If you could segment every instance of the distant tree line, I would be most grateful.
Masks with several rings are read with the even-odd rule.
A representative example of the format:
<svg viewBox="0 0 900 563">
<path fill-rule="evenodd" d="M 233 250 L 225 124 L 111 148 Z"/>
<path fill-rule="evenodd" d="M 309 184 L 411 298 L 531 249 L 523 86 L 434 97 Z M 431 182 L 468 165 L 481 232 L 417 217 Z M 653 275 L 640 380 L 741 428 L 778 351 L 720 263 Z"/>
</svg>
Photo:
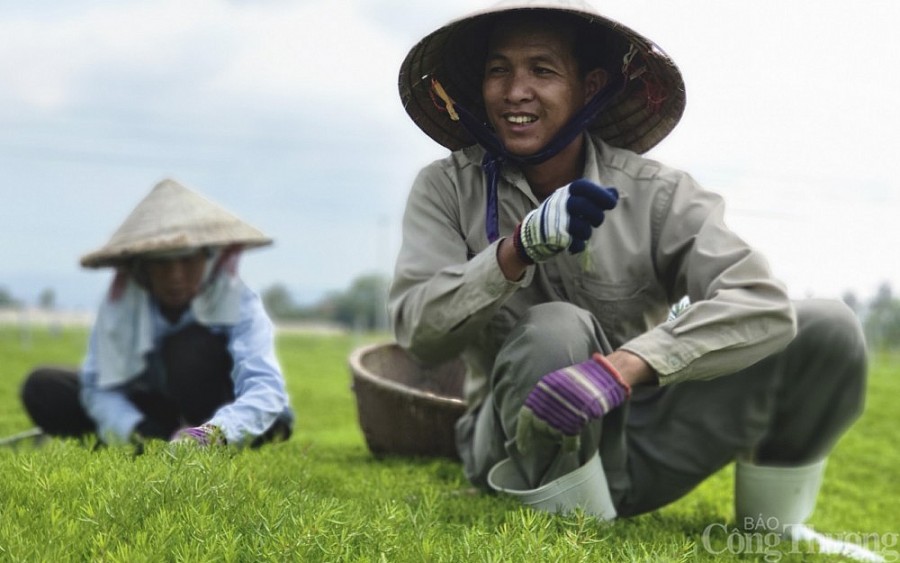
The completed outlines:
<svg viewBox="0 0 900 563">
<path fill-rule="evenodd" d="M 894 295 L 891 285 L 886 282 L 881 284 L 873 297 L 867 301 L 862 301 L 852 292 L 847 292 L 843 297 L 844 302 L 853 309 L 861 320 L 869 347 L 871 350 L 900 349 L 900 299 Z"/>
<path fill-rule="evenodd" d="M 262 291 L 262 298 L 268 311 L 276 320 L 299 321 L 328 321 L 350 328 L 365 330 L 387 329 L 386 297 L 390 281 L 387 277 L 376 274 L 367 274 L 353 280 L 346 290 L 332 292 L 315 304 L 304 306 L 296 305 L 286 285 L 276 284 Z M 867 300 L 862 300 L 853 292 L 844 293 L 842 300 L 860 317 L 870 349 L 900 349 L 900 298 L 894 295 L 891 285 L 886 281 L 878 289 L 875 295 Z"/>
<path fill-rule="evenodd" d="M 298 305 L 285 285 L 280 283 L 274 284 L 261 292 L 261 297 L 268 312 L 275 320 L 286 321 L 327 321 L 358 330 L 387 330 L 386 298 L 390 280 L 385 276 L 378 274 L 367 274 L 354 279 L 346 290 L 329 292 L 324 298 L 311 305 Z"/>
<path fill-rule="evenodd" d="M 24 306 L 23 302 L 12 295 L 6 287 L 0 286 L 0 309 L 18 309 Z M 38 307 L 45 310 L 51 310 L 55 308 L 56 304 L 56 292 L 51 288 L 45 288 L 40 293 L 38 297 Z"/>
<path fill-rule="evenodd" d="M 274 319 L 282 321 L 327 321 L 358 330 L 386 330 L 388 326 L 386 304 L 390 278 L 379 274 L 366 274 L 354 279 L 346 290 L 331 292 L 313 305 L 301 305 L 296 303 L 287 287 L 279 282 L 262 291 L 261 296 L 267 310 Z M 842 298 L 861 320 L 870 350 L 900 349 L 900 299 L 894 293 L 890 283 L 886 282 L 880 285 L 874 296 L 864 301 L 853 292 L 846 292 Z M 0 309 L 17 309 L 23 307 L 23 301 L 11 294 L 6 287 L 0 286 Z M 37 305 L 43 309 L 52 310 L 56 305 L 56 295 L 54 289 L 48 288 L 39 293 Z"/>
<path fill-rule="evenodd" d="M 5 287 L 0 286 L 0 308 L 7 309 L 13 308 L 17 308 L 21 305 L 20 301 L 15 298 Z"/>
</svg>

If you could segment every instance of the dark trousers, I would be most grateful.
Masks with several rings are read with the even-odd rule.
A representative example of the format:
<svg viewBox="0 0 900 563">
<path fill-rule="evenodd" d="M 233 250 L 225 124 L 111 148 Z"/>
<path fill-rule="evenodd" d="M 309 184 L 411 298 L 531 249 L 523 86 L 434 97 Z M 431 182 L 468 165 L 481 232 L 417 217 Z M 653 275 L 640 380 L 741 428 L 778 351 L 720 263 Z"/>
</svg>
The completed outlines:
<svg viewBox="0 0 900 563">
<path fill-rule="evenodd" d="M 233 362 L 227 347 L 227 336 L 214 334 L 201 325 L 193 324 L 164 338 L 158 353 L 151 353 L 148 358 L 148 372 L 125 386 L 125 393 L 129 401 L 146 416 L 136 429 L 143 437 L 168 439 L 180 428 L 187 426 L 198 426 L 208 421 L 219 408 L 234 401 L 235 397 L 231 374 Z M 26 378 L 21 391 L 22 402 L 34 423 L 50 435 L 65 436 L 82 436 L 96 431 L 95 424 L 82 406 L 79 398 L 80 384 L 76 371 L 51 367 L 42 367 L 35 370 Z M 290 425 L 279 419 L 266 433 L 250 445 L 256 446 L 275 438 L 287 439 L 291 432 Z M 155 379 L 160 383 L 155 388 L 145 383 Z"/>
<path fill-rule="evenodd" d="M 554 437 L 538 443 L 528 457 L 515 451 L 515 424 L 525 397 L 544 373 L 587 359 L 594 350 L 610 351 L 598 321 L 586 312 L 564 302 L 535 306 L 511 333 L 496 362 L 491 393 L 480 408 L 465 414 L 457 424 L 457 443 L 469 480 L 483 487 L 488 472 L 498 461 L 514 456 L 535 487 L 574 470 L 599 451 L 617 510 L 623 516 L 654 510 L 681 497 L 713 473 L 740 456 L 762 465 L 797 466 L 817 462 L 827 455 L 840 436 L 862 412 L 866 377 L 866 347 L 858 320 L 848 308 L 838 301 L 810 300 L 797 302 L 798 335 L 784 350 L 738 372 L 706 381 L 688 381 L 658 388 L 636 388 L 629 402 L 586 427 L 581 436 L 581 451 L 563 452 Z"/>
</svg>

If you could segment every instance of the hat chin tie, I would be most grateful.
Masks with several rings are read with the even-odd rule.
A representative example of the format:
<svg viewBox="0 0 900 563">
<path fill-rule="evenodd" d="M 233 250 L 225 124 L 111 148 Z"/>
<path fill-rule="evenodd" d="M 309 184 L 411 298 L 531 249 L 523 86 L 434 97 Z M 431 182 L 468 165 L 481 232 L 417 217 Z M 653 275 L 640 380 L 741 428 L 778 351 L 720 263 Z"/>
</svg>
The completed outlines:
<svg viewBox="0 0 900 563">
<path fill-rule="evenodd" d="M 448 95 L 437 79 L 432 78 L 431 94 L 436 105 L 447 112 L 452 120 L 459 121 L 468 132 L 486 152 L 481 165 L 487 180 L 486 235 L 490 244 L 499 239 L 499 220 L 498 187 L 500 170 L 504 162 L 510 162 L 518 165 L 531 166 L 540 164 L 557 155 L 573 141 L 576 137 L 584 132 L 596 115 L 622 91 L 626 82 L 623 76 L 617 74 L 609 84 L 593 96 L 560 130 L 542 149 L 532 155 L 522 156 L 511 154 L 492 130 L 469 110 L 456 102 Z"/>
</svg>

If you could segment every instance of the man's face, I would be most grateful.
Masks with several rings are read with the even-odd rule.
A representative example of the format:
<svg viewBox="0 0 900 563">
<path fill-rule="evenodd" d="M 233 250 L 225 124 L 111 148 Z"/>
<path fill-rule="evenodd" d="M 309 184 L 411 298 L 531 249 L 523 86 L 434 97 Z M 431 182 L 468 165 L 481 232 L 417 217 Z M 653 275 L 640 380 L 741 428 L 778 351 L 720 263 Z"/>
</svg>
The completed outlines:
<svg viewBox="0 0 900 563">
<path fill-rule="evenodd" d="M 145 265 L 150 293 L 164 309 L 175 311 L 184 311 L 198 293 L 202 282 L 207 258 L 205 253 L 200 250 L 195 253 L 181 257 L 166 259 L 151 259 L 146 261 Z"/>
<path fill-rule="evenodd" d="M 533 21 L 513 21 L 500 24 L 489 41 L 483 84 L 483 95 L 488 119 L 507 150 L 518 157 L 538 153 L 554 136 L 587 101 L 589 93 L 579 71 L 571 39 L 560 29 L 546 29 Z"/>
</svg>

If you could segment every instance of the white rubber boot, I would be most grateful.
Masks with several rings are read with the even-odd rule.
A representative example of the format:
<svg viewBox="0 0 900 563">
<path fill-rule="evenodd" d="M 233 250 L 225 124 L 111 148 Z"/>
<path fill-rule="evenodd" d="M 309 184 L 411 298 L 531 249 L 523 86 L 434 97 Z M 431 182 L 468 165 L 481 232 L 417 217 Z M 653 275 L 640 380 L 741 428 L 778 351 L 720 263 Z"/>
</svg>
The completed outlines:
<svg viewBox="0 0 900 563">
<path fill-rule="evenodd" d="M 496 464 L 490 471 L 487 477 L 489 486 L 496 491 L 506 493 L 516 497 L 524 504 L 538 510 L 556 513 L 568 513 L 578 508 L 603 520 L 613 520 L 617 514 L 613 504 L 599 454 L 581 467 L 535 489 L 530 489 L 515 466 L 515 462 L 508 458 Z"/>
<path fill-rule="evenodd" d="M 752 531 L 761 529 L 783 533 L 787 527 L 802 524 L 813 512 L 824 472 L 825 460 L 805 466 L 785 467 L 761 466 L 738 460 L 735 467 L 735 507 L 737 524 L 745 530 Z"/>
<path fill-rule="evenodd" d="M 735 507 L 737 524 L 746 531 L 776 532 L 792 542 L 809 542 L 815 545 L 819 553 L 838 554 L 860 561 L 883 562 L 881 556 L 861 546 L 833 539 L 815 531 L 804 523 L 813 511 L 824 473 L 825 460 L 805 466 L 787 467 L 761 466 L 738 460 L 735 469 Z"/>
</svg>

